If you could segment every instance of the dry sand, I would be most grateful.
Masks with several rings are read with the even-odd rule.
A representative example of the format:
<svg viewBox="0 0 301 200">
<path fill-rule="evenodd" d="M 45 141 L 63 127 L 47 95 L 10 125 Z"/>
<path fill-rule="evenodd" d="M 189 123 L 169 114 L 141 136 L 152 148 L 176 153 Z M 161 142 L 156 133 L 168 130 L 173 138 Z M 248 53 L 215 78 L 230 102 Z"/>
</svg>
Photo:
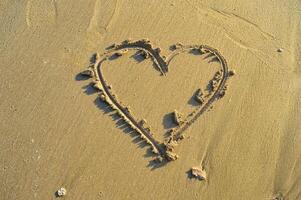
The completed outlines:
<svg viewBox="0 0 301 200">
<path fill-rule="evenodd" d="M 156 1 L 86 0 L 77 1 L 65 0 L 1 0 L 0 5 L 0 81 L 0 159 L 0 200 L 27 199 L 56 199 L 55 191 L 63 187 L 68 191 L 62 199 L 94 199 L 98 200 L 153 199 L 187 199 L 216 200 L 282 199 L 301 200 L 301 38 L 301 6 L 298 0 L 254 1 L 214 0 Z M 169 46 L 178 42 L 189 45 L 204 44 L 214 47 L 225 57 L 230 69 L 234 69 L 236 73 L 228 82 L 229 88 L 223 98 L 213 103 L 213 108 L 204 114 L 184 132 L 186 137 L 176 148 L 180 158 L 161 167 L 152 168 L 149 163 L 155 158 L 149 155 L 149 148 L 127 129 L 123 129 L 124 124 L 118 122 L 107 105 L 99 101 L 98 93 L 89 86 L 90 80 L 84 80 L 78 74 L 89 65 L 91 56 L 96 52 L 104 52 L 106 47 L 114 43 L 118 43 L 128 38 L 137 39 L 149 38 L 155 46 L 160 47 L 164 56 L 170 54 Z M 218 67 L 218 62 L 209 63 L 200 57 L 185 54 L 175 57 L 170 64 L 167 76 L 160 76 L 150 59 L 139 62 L 131 57 L 130 53 L 104 64 L 104 74 L 120 100 L 130 107 L 137 118 L 145 118 L 158 138 L 163 141 L 165 131 L 175 125 L 171 123 L 171 114 L 175 109 L 186 115 L 195 108 L 191 98 L 196 89 L 205 87 Z M 206 173 L 206 180 L 192 179 L 188 170 L 199 165 Z"/>
</svg>

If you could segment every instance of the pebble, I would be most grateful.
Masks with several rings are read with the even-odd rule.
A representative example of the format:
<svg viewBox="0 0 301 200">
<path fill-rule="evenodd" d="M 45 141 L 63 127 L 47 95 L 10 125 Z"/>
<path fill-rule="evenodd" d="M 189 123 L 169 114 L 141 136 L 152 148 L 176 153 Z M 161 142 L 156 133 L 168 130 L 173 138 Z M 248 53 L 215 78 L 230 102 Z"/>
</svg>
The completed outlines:
<svg viewBox="0 0 301 200">
<path fill-rule="evenodd" d="M 280 48 L 276 50 L 278 51 L 276 52 L 280 52 L 280 53 L 284 51 L 282 48 Z"/>
<path fill-rule="evenodd" d="M 62 187 L 63 188 L 61 188 L 57 191 L 57 195 L 60 197 L 65 196 L 67 194 L 67 190 L 66 189 Z"/>
</svg>

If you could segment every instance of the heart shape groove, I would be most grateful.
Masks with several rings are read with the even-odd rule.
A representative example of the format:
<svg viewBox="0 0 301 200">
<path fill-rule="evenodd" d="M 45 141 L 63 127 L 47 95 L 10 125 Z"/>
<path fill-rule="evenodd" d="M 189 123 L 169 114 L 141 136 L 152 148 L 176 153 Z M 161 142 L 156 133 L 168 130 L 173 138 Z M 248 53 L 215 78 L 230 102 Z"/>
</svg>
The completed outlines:
<svg viewBox="0 0 301 200">
<path fill-rule="evenodd" d="M 220 54 L 218 50 L 206 45 L 183 45 L 180 43 L 173 45 L 173 52 L 167 57 L 160 55 L 160 48 L 154 48 L 148 39 L 141 39 L 143 40 L 133 41 L 126 40 L 119 44 L 114 44 L 108 48 L 103 54 L 96 54 L 88 69 L 80 74 L 94 78 L 93 85 L 100 93 L 100 99 L 105 102 L 114 110 L 116 110 L 119 115 L 133 130 L 139 134 L 142 139 L 151 146 L 153 153 L 157 156 L 156 160 L 161 161 L 171 161 L 175 160 L 179 157 L 174 151 L 174 147 L 179 141 L 183 139 L 183 132 L 194 122 L 198 119 L 200 115 L 210 108 L 212 107 L 213 102 L 223 97 L 227 88 L 226 82 L 230 76 L 234 75 L 235 72 L 229 69 L 225 58 Z M 162 75 L 166 76 L 168 72 L 168 67 L 171 60 L 177 55 L 185 52 L 196 51 L 201 54 L 208 54 L 207 57 L 211 57 L 220 63 L 220 70 L 216 72 L 213 78 L 209 83 L 208 93 L 205 97 L 200 88 L 195 94 L 195 99 L 199 102 L 199 106 L 184 118 L 180 117 L 178 113 L 175 113 L 175 120 L 178 126 L 167 131 L 169 136 L 165 141 L 161 142 L 155 138 L 150 129 L 145 126 L 144 120 L 138 121 L 132 114 L 128 107 L 121 104 L 114 93 L 113 95 L 111 88 L 104 78 L 102 71 L 102 63 L 112 58 L 118 58 L 124 54 L 129 50 L 134 50 L 145 59 L 150 57 L 158 70 L 160 71 Z"/>
</svg>

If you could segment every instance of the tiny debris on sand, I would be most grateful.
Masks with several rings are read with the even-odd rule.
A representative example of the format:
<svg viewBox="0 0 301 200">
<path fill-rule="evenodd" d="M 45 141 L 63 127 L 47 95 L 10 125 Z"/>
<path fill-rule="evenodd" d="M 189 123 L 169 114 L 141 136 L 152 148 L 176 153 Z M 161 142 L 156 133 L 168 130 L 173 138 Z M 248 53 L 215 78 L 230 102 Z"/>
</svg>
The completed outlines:
<svg viewBox="0 0 301 200">
<path fill-rule="evenodd" d="M 207 175 L 204 169 L 200 167 L 192 167 L 191 170 L 191 175 L 195 178 L 199 179 L 200 180 L 205 180 L 207 179 Z"/>
<path fill-rule="evenodd" d="M 62 197 L 66 195 L 67 194 L 67 190 L 66 189 L 62 187 L 62 189 L 61 187 L 58 191 L 57 189 L 57 193 L 58 197 Z"/>
<path fill-rule="evenodd" d="M 280 53 L 284 51 L 282 48 L 278 48 L 277 51 L 278 52 Z"/>
</svg>

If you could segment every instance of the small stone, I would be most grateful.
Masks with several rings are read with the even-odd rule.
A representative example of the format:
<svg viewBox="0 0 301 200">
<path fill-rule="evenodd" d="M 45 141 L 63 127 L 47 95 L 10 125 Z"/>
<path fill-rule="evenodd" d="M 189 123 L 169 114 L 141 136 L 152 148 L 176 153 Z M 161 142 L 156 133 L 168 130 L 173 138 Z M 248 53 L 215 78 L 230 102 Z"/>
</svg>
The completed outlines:
<svg viewBox="0 0 301 200">
<path fill-rule="evenodd" d="M 277 51 L 278 52 L 280 53 L 284 51 L 282 48 L 278 48 Z"/>
<path fill-rule="evenodd" d="M 192 176 L 200 180 L 206 180 L 207 176 L 207 175 L 204 169 L 199 167 L 193 167 L 192 166 L 191 171 Z"/>
<path fill-rule="evenodd" d="M 62 187 L 63 188 L 61 188 L 57 191 L 57 195 L 60 197 L 65 196 L 67 194 L 67 190 L 66 189 Z"/>
</svg>

